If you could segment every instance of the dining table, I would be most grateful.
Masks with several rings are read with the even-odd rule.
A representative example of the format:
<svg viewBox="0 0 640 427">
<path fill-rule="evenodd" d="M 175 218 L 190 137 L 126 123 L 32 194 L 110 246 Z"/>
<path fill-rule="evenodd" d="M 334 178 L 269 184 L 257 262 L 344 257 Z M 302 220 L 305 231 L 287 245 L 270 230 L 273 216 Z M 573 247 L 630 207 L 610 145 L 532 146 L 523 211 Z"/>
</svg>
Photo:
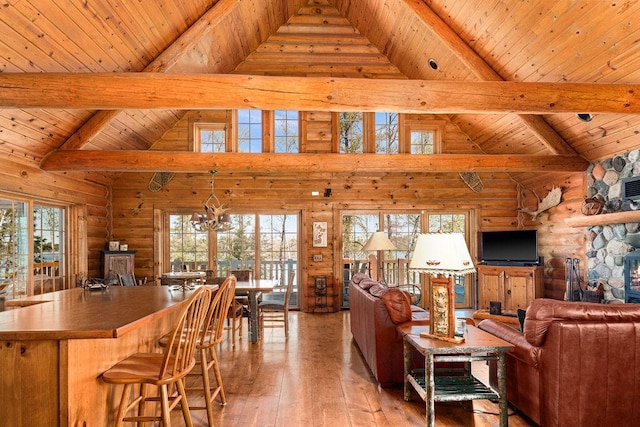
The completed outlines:
<svg viewBox="0 0 640 427">
<path fill-rule="evenodd" d="M 237 281 L 235 290 L 236 296 L 248 296 L 249 304 L 249 317 L 250 327 L 249 336 L 250 342 L 254 343 L 258 342 L 259 337 L 258 330 L 258 296 L 263 293 L 267 293 L 272 292 L 274 288 L 279 282 L 278 280 L 262 279 L 251 279 L 253 280 L 241 281 Z"/>
</svg>

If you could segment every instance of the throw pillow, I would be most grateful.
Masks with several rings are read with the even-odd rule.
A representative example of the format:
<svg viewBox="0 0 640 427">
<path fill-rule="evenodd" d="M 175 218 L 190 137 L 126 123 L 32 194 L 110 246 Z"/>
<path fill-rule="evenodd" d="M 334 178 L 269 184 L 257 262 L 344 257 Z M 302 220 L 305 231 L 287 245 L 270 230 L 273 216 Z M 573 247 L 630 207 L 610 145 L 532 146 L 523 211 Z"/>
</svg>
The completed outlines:
<svg viewBox="0 0 640 427">
<path fill-rule="evenodd" d="M 386 293 L 389 288 L 384 285 L 380 283 L 376 283 L 375 285 L 371 286 L 371 288 L 369 288 L 369 293 L 374 296 L 380 298 Z"/>
<path fill-rule="evenodd" d="M 373 280 L 369 278 L 365 278 L 358 283 L 358 286 L 365 290 L 369 290 L 372 286 L 379 283 L 379 282 Z"/>
<path fill-rule="evenodd" d="M 411 303 L 409 294 L 397 288 L 389 288 L 383 295 L 381 298 L 385 305 L 392 321 L 395 324 L 403 323 L 411 320 L 412 316 Z"/>
<path fill-rule="evenodd" d="M 370 279 L 370 278 L 367 274 L 363 273 L 357 273 L 352 276 L 351 281 L 355 284 L 359 284 L 362 280 L 366 279 Z"/>
</svg>

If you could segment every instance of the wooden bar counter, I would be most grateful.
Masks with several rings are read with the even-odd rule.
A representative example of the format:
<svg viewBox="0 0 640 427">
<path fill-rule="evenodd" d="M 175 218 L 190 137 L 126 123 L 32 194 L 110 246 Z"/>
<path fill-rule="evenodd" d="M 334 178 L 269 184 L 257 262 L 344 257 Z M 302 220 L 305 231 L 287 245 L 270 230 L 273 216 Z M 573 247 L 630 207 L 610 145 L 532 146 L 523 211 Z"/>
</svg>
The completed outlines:
<svg viewBox="0 0 640 427">
<path fill-rule="evenodd" d="M 51 426 L 104 426 L 112 424 L 120 389 L 102 382 L 99 375 L 117 362 L 136 352 L 143 351 L 160 351 L 155 345 L 157 338 L 170 331 L 181 305 L 192 292 L 173 291 L 168 287 L 138 286 L 134 287 L 111 287 L 105 290 L 86 290 L 78 288 L 30 297 L 17 301 L 7 301 L 6 311 L 0 313 L 0 424 L 16 427 Z"/>
</svg>

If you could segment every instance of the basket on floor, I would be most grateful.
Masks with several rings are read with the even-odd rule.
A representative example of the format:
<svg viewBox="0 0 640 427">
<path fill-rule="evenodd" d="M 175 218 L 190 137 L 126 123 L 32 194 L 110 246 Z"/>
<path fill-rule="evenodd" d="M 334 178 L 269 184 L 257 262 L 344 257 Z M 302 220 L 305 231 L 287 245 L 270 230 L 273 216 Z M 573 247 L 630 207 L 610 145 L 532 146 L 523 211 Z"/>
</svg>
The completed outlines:
<svg viewBox="0 0 640 427">
<path fill-rule="evenodd" d="M 583 293 L 582 301 L 586 302 L 601 303 L 604 298 L 604 286 L 600 281 L 595 283 L 589 283 Z"/>
</svg>

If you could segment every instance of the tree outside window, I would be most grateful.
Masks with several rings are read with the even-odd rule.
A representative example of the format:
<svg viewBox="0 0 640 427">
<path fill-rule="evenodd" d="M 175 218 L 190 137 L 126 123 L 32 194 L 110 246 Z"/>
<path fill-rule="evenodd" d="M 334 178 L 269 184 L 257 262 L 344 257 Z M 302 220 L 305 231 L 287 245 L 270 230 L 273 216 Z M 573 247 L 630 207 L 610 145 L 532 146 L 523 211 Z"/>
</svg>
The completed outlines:
<svg viewBox="0 0 640 427">
<path fill-rule="evenodd" d="M 434 131 L 410 131 L 410 154 L 434 154 L 435 140 Z"/>
<path fill-rule="evenodd" d="M 398 131 L 399 127 L 397 113 L 387 113 L 377 112 L 375 115 L 375 153 L 396 154 L 399 152 L 399 135 Z"/>
<path fill-rule="evenodd" d="M 340 153 L 362 153 L 364 149 L 363 140 L 363 114 L 360 112 L 343 112 L 338 114 L 339 120 L 339 133 Z"/>
<path fill-rule="evenodd" d="M 196 141 L 196 151 L 210 153 L 221 153 L 226 151 L 226 133 L 224 124 L 216 124 L 196 123 L 195 127 Z"/>
<path fill-rule="evenodd" d="M 275 153 L 299 153 L 299 115 L 298 111 L 276 110 L 274 113 Z"/>
</svg>

